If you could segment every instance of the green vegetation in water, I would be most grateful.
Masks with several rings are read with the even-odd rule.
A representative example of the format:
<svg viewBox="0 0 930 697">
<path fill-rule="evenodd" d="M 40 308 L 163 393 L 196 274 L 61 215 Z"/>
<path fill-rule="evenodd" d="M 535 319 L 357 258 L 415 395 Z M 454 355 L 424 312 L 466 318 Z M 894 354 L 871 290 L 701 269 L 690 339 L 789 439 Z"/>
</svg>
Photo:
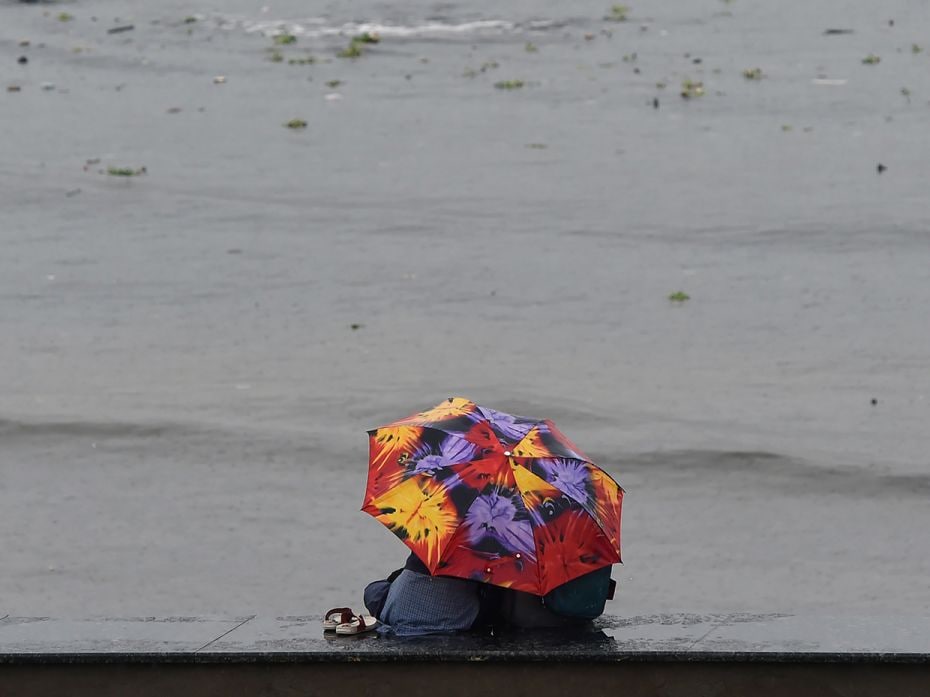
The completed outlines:
<svg viewBox="0 0 930 697">
<path fill-rule="evenodd" d="M 299 118 L 295 118 L 288 121 L 285 125 L 287 128 L 297 130 L 304 129 L 308 126 L 307 121 Z"/>
<path fill-rule="evenodd" d="M 743 77 L 748 80 L 761 80 L 763 74 L 761 68 L 755 67 L 757 68 L 748 68 L 743 70 L 742 73 Z"/>
<path fill-rule="evenodd" d="M 499 68 L 499 62 L 492 60 L 484 62 L 477 71 L 471 68 L 467 68 L 462 75 L 469 78 L 473 78 L 477 76 L 479 72 L 484 73 Z"/>
<path fill-rule="evenodd" d="M 681 97 L 685 99 L 692 99 L 700 97 L 705 94 L 703 83 L 699 81 L 693 81 L 690 79 L 686 79 L 682 83 Z"/>
<path fill-rule="evenodd" d="M 666 82 L 661 81 L 656 83 L 656 88 L 662 90 L 660 89 L 665 89 L 667 85 Z"/>
<path fill-rule="evenodd" d="M 789 124 L 783 124 L 780 129 L 784 132 L 789 132 L 793 130 L 793 126 Z"/>
<path fill-rule="evenodd" d="M 316 63 L 317 59 L 313 56 L 307 56 L 303 58 L 290 58 L 287 62 L 291 65 L 308 65 Z"/>
<path fill-rule="evenodd" d="M 516 79 L 514 80 L 508 80 L 496 82 L 494 85 L 495 88 L 503 90 L 514 90 L 518 89 L 523 88 L 525 84 L 523 80 Z"/>
<path fill-rule="evenodd" d="M 365 326 L 361 323 L 353 323 L 349 325 L 350 329 L 354 331 L 359 330 L 359 329 L 364 327 Z"/>
<path fill-rule="evenodd" d="M 333 79 L 326 82 L 327 87 L 334 89 L 338 87 L 342 84 L 342 81 L 337 79 Z"/>
<path fill-rule="evenodd" d="M 529 149 L 540 150 L 547 149 L 547 145 L 543 143 L 528 143 L 525 147 Z"/>
<path fill-rule="evenodd" d="M 919 44 L 915 43 L 913 43 L 911 47 L 911 50 L 913 54 L 917 54 L 922 53 L 923 49 Z"/>
<path fill-rule="evenodd" d="M 273 39 L 274 44 L 279 46 L 296 44 L 297 38 L 295 35 L 287 33 L 282 33 L 274 36 Z"/>
<path fill-rule="evenodd" d="M 270 52 L 269 60 L 272 62 L 279 63 L 283 61 L 284 57 L 282 52 L 276 49 L 275 49 Z"/>
<path fill-rule="evenodd" d="M 58 21 L 63 22 L 68 22 L 74 19 L 73 15 L 67 12 L 60 12 L 57 16 Z"/>
<path fill-rule="evenodd" d="M 198 21 L 197 17 L 193 16 L 188 16 L 184 18 L 183 23 L 186 24 L 193 24 L 197 22 Z"/>
<path fill-rule="evenodd" d="M 862 59 L 862 64 L 873 65 L 880 63 L 881 59 L 878 55 L 874 54 L 870 54 Z"/>
<path fill-rule="evenodd" d="M 906 87 L 902 87 L 900 90 L 901 95 L 909 99 L 911 95 L 911 91 L 910 89 Z"/>
<path fill-rule="evenodd" d="M 677 291 L 672 293 L 668 297 L 668 301 L 680 303 L 690 300 L 690 296 L 686 293 L 682 291 Z"/>
<path fill-rule="evenodd" d="M 133 169 L 128 167 L 121 167 L 109 166 L 106 173 L 111 176 L 124 177 L 130 177 L 139 176 L 146 173 L 146 168 L 142 167 L 137 169 Z"/>
<path fill-rule="evenodd" d="M 535 53 L 539 51 L 538 47 L 534 43 L 530 42 L 526 42 L 524 48 L 527 53 Z"/>
<path fill-rule="evenodd" d="M 638 60 L 638 56 L 636 52 L 631 53 L 623 55 L 622 60 L 627 63 L 634 63 Z"/>
<path fill-rule="evenodd" d="M 621 22 L 627 21 L 630 10 L 628 6 L 620 4 L 615 4 L 610 7 L 609 14 L 604 19 L 608 21 Z"/>
<path fill-rule="evenodd" d="M 363 44 L 376 44 L 380 43 L 381 39 L 377 33 L 364 32 L 353 37 L 351 42 Z"/>
<path fill-rule="evenodd" d="M 337 53 L 337 56 L 341 58 L 354 59 L 361 57 L 363 54 L 362 44 L 354 40 L 350 42 L 348 46 Z"/>
</svg>

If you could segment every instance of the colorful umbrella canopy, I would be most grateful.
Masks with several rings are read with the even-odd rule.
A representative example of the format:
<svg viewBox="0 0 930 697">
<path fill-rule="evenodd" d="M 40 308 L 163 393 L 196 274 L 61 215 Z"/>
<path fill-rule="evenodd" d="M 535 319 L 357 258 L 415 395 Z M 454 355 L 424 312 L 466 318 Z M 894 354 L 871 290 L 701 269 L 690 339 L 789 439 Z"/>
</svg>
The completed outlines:
<svg viewBox="0 0 930 697">
<path fill-rule="evenodd" d="M 370 450 L 368 481 L 362 510 L 373 516 L 399 537 L 434 574 L 465 578 L 542 595 L 567 581 L 620 560 L 620 542 L 622 487 L 593 463 L 548 420 L 527 419 L 482 407 L 462 397 L 453 397 L 431 409 L 369 432 Z"/>
</svg>

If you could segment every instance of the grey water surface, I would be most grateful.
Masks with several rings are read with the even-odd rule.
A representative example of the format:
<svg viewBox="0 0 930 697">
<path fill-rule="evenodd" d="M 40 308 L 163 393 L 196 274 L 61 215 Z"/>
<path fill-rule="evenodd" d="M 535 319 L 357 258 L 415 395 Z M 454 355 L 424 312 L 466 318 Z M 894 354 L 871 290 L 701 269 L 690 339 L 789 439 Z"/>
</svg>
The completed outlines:
<svg viewBox="0 0 930 697">
<path fill-rule="evenodd" d="M 626 22 L 606 21 L 610 3 L 507 3 L 83 1 L 27 4 L 1 0 L 0 25 L 0 615 L 309 613 L 359 601 L 364 584 L 400 565 L 405 548 L 359 510 L 367 462 L 366 430 L 458 394 L 501 409 L 551 418 L 626 487 L 621 590 L 611 613 L 855 610 L 863 613 L 930 610 L 930 175 L 930 7 L 924 2 L 676 1 L 631 5 Z M 356 60 L 336 55 L 363 30 L 382 36 Z M 702 82 L 703 95 L 682 98 L 684 82 Z M 108 168 L 128 168 L 139 176 L 110 176 Z M 276 46 L 281 31 L 297 42 Z"/>
</svg>

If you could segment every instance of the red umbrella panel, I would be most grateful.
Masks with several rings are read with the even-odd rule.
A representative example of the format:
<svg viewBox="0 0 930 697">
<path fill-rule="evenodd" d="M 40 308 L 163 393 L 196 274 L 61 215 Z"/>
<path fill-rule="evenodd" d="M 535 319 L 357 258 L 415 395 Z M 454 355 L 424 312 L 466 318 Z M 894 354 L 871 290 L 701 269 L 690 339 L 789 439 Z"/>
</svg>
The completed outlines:
<svg viewBox="0 0 930 697">
<path fill-rule="evenodd" d="M 548 420 L 527 419 L 480 406 L 458 396 L 427 410 L 369 432 L 370 452 L 368 482 L 362 509 L 380 521 L 408 546 L 434 574 L 465 578 L 542 595 L 567 581 L 620 560 L 622 487 L 592 462 Z"/>
</svg>

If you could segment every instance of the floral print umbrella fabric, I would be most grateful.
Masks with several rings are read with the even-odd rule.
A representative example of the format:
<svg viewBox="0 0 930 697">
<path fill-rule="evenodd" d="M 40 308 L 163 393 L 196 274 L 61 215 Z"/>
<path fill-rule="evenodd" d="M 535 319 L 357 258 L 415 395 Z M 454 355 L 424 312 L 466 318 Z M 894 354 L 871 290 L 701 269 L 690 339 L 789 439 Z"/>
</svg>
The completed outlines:
<svg viewBox="0 0 930 697">
<path fill-rule="evenodd" d="M 541 595 L 572 579 L 620 560 L 621 507 L 624 489 L 592 462 L 549 421 L 518 417 L 481 406 L 461 397 L 452 397 L 433 408 L 369 432 L 370 451 L 368 481 L 362 509 L 377 519 L 396 535 L 423 561 L 432 574 L 464 578 Z"/>
</svg>

